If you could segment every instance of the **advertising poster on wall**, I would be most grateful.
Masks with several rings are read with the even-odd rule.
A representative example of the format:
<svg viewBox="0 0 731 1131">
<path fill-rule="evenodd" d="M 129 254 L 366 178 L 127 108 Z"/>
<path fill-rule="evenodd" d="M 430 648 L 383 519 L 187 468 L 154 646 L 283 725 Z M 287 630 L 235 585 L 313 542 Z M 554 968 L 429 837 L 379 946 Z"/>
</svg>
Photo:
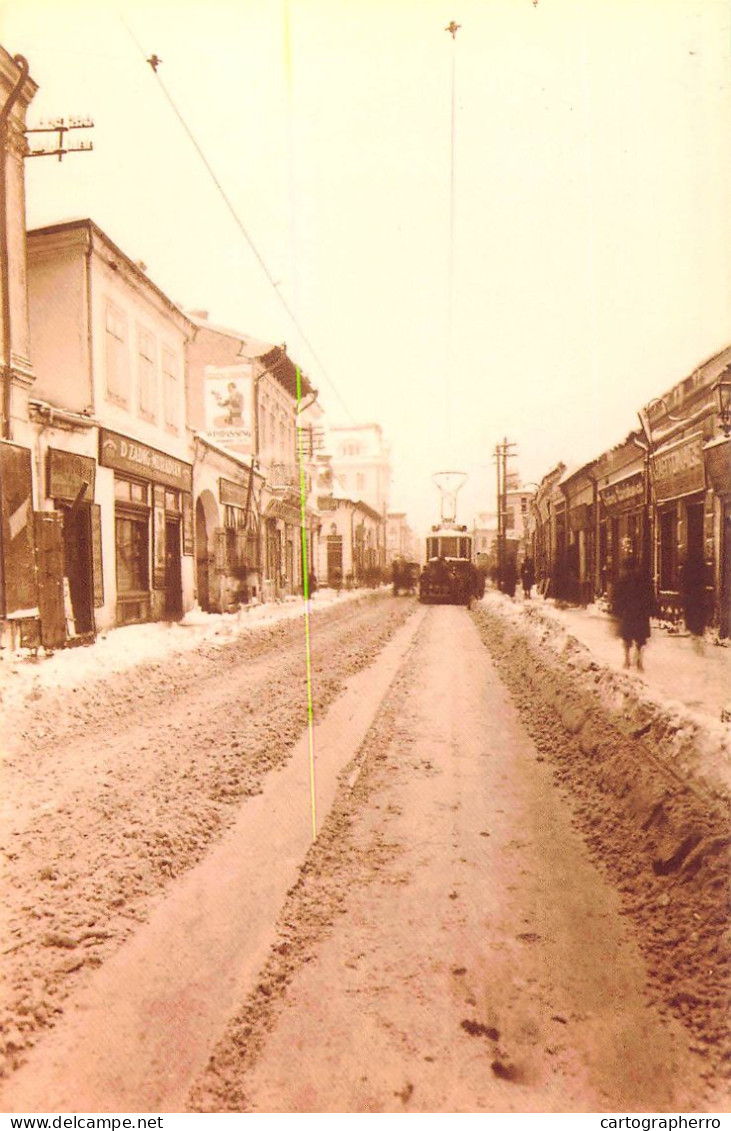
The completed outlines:
<svg viewBox="0 0 731 1131">
<path fill-rule="evenodd" d="M 254 449 L 253 384 L 253 366 L 249 363 L 243 363 L 235 366 L 221 367 L 207 366 L 205 370 L 205 384 L 204 389 L 205 401 L 206 437 L 213 442 L 238 453 L 251 454 Z"/>
</svg>

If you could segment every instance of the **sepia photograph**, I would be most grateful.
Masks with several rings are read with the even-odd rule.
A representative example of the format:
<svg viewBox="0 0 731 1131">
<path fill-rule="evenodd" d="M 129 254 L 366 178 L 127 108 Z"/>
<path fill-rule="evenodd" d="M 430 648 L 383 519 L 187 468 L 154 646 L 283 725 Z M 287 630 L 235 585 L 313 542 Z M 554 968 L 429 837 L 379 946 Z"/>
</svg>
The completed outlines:
<svg viewBox="0 0 731 1131">
<path fill-rule="evenodd" d="M 498 1128 L 532 1124 L 627 1129 L 722 1128 L 731 1101 L 731 5 L 719 0 L 0 0 L 0 1111 L 14 1128 L 178 1129 L 225 1115 L 484 1115 Z"/>
</svg>

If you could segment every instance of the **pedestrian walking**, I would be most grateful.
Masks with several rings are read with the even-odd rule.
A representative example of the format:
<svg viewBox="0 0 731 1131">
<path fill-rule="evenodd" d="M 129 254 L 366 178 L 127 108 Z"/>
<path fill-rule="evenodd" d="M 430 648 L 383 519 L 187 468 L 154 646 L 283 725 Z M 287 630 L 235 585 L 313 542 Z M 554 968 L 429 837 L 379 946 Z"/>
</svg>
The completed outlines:
<svg viewBox="0 0 731 1131">
<path fill-rule="evenodd" d="M 510 557 L 505 565 L 503 581 L 503 590 L 510 598 L 514 597 L 517 580 L 517 571 L 515 561 Z"/>
<path fill-rule="evenodd" d="M 531 592 L 535 579 L 535 573 L 534 564 L 532 558 L 526 557 L 522 563 L 520 572 L 524 595 L 524 599 L 531 599 Z"/>
<path fill-rule="evenodd" d="M 650 636 L 650 619 L 653 603 L 652 589 L 649 578 L 637 561 L 631 546 L 624 546 L 624 558 L 614 590 L 612 610 L 624 650 L 624 668 L 632 666 L 630 658 L 632 646 L 636 648 L 636 665 L 639 670 L 643 670 L 642 651 Z"/>
<path fill-rule="evenodd" d="M 691 636 L 694 649 L 699 654 L 703 654 L 703 637 L 705 626 L 705 568 L 701 552 L 690 550 L 681 566 L 680 583 L 685 626 Z"/>
</svg>

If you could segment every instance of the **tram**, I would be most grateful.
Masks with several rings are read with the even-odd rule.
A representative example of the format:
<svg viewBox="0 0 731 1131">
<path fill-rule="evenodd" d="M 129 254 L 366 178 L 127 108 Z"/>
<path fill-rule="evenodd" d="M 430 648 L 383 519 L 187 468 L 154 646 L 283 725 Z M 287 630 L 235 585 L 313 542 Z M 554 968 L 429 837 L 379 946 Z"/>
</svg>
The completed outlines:
<svg viewBox="0 0 731 1131">
<path fill-rule="evenodd" d="M 426 562 L 419 580 L 419 600 L 423 603 L 451 603 L 469 606 L 472 599 L 480 595 L 478 572 L 472 561 L 471 552 L 472 540 L 466 532 L 468 527 L 454 524 L 442 524 L 434 527 L 426 540 Z"/>
<path fill-rule="evenodd" d="M 463 473 L 446 472 L 433 476 L 442 494 L 441 522 L 433 526 L 426 540 L 426 563 L 419 578 L 419 600 L 423 603 L 447 603 L 462 604 L 468 607 L 473 599 L 484 595 L 484 576 L 473 563 L 472 542 L 467 526 L 456 524 L 456 494 L 467 478 Z"/>
</svg>

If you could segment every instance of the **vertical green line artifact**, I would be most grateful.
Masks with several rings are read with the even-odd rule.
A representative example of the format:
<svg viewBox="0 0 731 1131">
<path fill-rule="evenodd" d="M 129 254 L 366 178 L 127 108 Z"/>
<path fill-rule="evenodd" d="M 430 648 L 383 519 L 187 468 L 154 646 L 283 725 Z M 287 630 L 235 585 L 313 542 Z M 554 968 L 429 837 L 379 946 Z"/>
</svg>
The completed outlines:
<svg viewBox="0 0 731 1131">
<path fill-rule="evenodd" d="M 305 616 L 304 614 L 307 696 L 310 790 L 312 825 L 312 837 L 314 842 L 317 834 L 315 776 L 314 732 L 312 694 L 311 650 L 310 643 L 310 603 L 306 511 L 306 482 L 303 451 L 303 432 L 299 420 L 301 400 L 301 370 L 296 366 L 297 428 L 297 441 L 300 493 L 300 513 L 303 591 L 305 603 Z"/>
</svg>

